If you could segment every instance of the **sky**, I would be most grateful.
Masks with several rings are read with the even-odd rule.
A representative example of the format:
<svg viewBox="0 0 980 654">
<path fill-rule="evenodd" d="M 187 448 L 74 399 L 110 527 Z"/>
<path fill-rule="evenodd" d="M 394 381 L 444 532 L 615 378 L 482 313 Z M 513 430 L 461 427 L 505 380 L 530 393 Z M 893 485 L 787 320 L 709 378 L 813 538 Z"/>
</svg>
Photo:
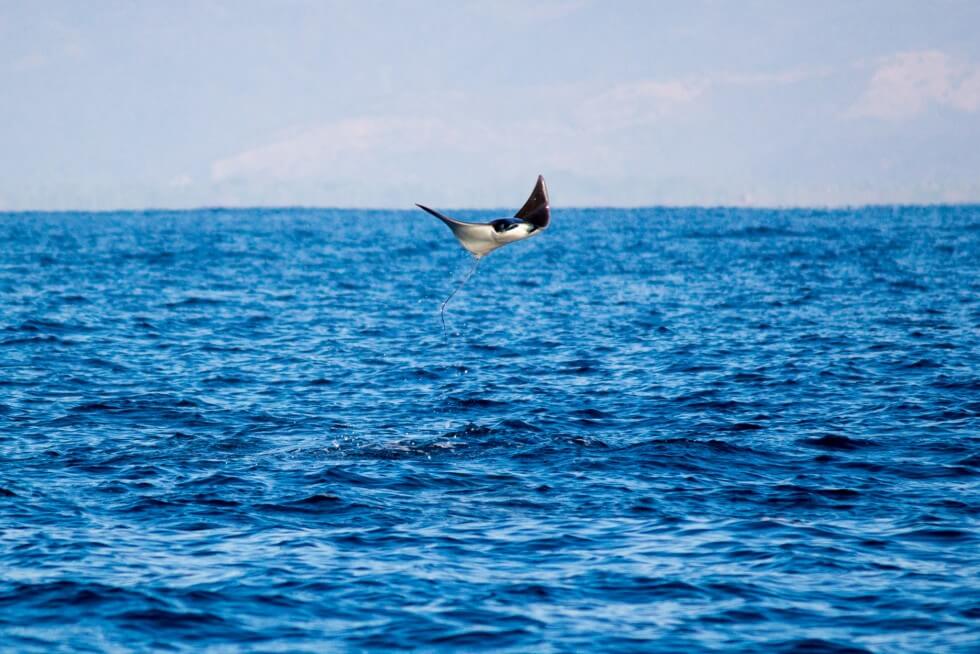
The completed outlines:
<svg viewBox="0 0 980 654">
<path fill-rule="evenodd" d="M 111 1 L 0 0 L 0 211 L 245 206 L 411 207 L 415 201 L 442 208 L 520 206 L 539 173 L 546 175 L 554 206 L 725 205 L 752 206 L 830 206 L 862 204 L 980 202 L 980 3 L 975 0 L 779 2 L 771 1 L 492 0 L 280 1 L 221 0 Z"/>
</svg>

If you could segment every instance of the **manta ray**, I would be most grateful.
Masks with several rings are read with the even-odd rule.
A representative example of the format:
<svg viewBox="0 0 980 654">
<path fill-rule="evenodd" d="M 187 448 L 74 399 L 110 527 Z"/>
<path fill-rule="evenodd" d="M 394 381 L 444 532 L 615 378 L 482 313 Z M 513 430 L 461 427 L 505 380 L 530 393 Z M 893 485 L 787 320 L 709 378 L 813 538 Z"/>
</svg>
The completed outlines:
<svg viewBox="0 0 980 654">
<path fill-rule="evenodd" d="M 468 223 L 451 218 L 419 203 L 415 205 L 439 219 L 450 228 L 463 247 L 479 259 L 494 250 L 504 245 L 528 238 L 539 233 L 548 227 L 550 222 L 549 200 L 544 178 L 539 175 L 532 193 L 521 209 L 511 218 L 502 218 L 486 223 Z"/>
<path fill-rule="evenodd" d="M 530 196 L 518 212 L 511 218 L 501 218 L 485 223 L 470 223 L 457 220 L 420 204 L 415 205 L 439 219 L 449 227 L 462 246 L 476 258 L 470 270 L 441 305 L 440 312 L 444 332 L 447 336 L 445 320 L 445 307 L 455 294 L 470 278 L 475 272 L 482 258 L 492 251 L 505 245 L 529 238 L 544 231 L 550 225 L 550 210 L 548 193 L 543 176 L 539 175 Z"/>
</svg>

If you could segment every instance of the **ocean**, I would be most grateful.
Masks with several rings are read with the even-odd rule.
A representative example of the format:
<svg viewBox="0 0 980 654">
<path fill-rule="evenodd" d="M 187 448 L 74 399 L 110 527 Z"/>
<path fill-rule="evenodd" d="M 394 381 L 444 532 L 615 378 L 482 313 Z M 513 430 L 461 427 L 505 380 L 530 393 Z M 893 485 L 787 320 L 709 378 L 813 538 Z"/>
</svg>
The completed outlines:
<svg viewBox="0 0 980 654">
<path fill-rule="evenodd" d="M 448 307 L 444 335 L 438 308 L 471 261 L 443 225 L 419 211 L 279 209 L 0 214 L 0 652 L 277 652 L 372 651 L 930 653 L 980 650 L 980 206 L 935 206 L 808 210 L 681 208 L 555 210 L 550 230 L 490 254 Z M 502 212 L 468 211 L 461 219 L 497 218 Z"/>
</svg>

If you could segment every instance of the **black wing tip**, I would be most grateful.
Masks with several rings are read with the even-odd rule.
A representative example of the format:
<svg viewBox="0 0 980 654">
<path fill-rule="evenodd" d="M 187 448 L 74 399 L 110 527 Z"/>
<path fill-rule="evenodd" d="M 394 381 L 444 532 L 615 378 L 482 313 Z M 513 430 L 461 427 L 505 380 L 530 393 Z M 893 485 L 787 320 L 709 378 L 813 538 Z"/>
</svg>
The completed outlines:
<svg viewBox="0 0 980 654">
<path fill-rule="evenodd" d="M 523 206 L 514 216 L 530 223 L 539 229 L 543 229 L 549 226 L 550 220 L 550 202 L 545 181 L 543 175 L 539 174 L 537 178 L 536 183 L 528 199 Z"/>
<path fill-rule="evenodd" d="M 543 175 L 539 174 L 536 181 L 535 186 L 532 192 L 532 196 L 538 193 L 542 194 L 546 203 L 548 202 L 547 186 Z"/>
<path fill-rule="evenodd" d="M 543 201 L 546 206 L 550 204 L 548 195 L 547 186 L 543 175 L 538 174 L 535 186 L 532 192 L 532 197 L 539 196 Z"/>
</svg>

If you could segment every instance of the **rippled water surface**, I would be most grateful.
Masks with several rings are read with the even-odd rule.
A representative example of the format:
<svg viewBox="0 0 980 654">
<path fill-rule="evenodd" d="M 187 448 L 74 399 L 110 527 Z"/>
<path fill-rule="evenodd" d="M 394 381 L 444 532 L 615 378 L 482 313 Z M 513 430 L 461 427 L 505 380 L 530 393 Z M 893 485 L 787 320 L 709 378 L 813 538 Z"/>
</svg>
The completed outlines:
<svg viewBox="0 0 980 654">
<path fill-rule="evenodd" d="M 558 211 L 546 234 L 492 253 L 449 307 L 447 342 L 437 307 L 470 264 L 445 227 L 420 212 L 265 210 L 0 216 L 0 651 L 333 651 L 412 648 L 434 651 L 977 652 L 980 628 L 980 206 L 809 211 L 672 209 Z"/>
</svg>

